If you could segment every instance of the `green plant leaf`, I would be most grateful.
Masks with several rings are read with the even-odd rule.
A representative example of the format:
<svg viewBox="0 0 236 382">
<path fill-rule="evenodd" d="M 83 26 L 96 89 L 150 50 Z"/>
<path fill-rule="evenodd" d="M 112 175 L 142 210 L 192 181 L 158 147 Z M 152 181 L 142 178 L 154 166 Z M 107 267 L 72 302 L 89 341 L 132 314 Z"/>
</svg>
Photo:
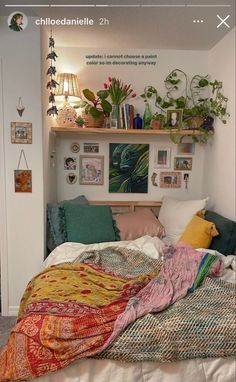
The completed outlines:
<svg viewBox="0 0 236 382">
<path fill-rule="evenodd" d="M 104 99 L 108 98 L 109 94 L 110 93 L 106 90 L 101 90 L 97 92 L 97 95 L 101 100 Z"/>
<path fill-rule="evenodd" d="M 86 99 L 92 102 L 96 100 L 95 94 L 91 91 L 88 89 L 84 89 L 83 91 L 83 95 L 84 95 Z"/>
<path fill-rule="evenodd" d="M 89 104 L 85 101 L 79 101 L 78 103 L 78 107 L 81 108 L 83 108 L 87 106 Z"/>
<path fill-rule="evenodd" d="M 108 113 L 110 113 L 112 110 L 112 106 L 107 100 L 103 99 L 101 102 L 101 106 L 104 111 Z"/>
<path fill-rule="evenodd" d="M 103 112 L 96 109 L 95 107 L 91 106 L 89 112 L 94 119 L 95 117 L 95 119 L 100 117 L 103 113 Z"/>
<path fill-rule="evenodd" d="M 200 79 L 198 83 L 199 87 L 203 88 L 204 87 L 208 86 L 209 85 L 209 81 L 207 79 L 203 78 L 201 79 Z"/>
</svg>

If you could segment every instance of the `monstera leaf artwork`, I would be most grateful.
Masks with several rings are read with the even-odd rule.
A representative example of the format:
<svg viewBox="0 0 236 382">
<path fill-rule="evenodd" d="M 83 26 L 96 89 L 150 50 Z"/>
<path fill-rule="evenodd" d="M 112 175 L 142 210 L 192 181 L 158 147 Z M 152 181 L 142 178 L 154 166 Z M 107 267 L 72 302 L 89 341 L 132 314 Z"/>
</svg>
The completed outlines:
<svg viewBox="0 0 236 382">
<path fill-rule="evenodd" d="M 149 144 L 127 144 L 111 143 L 110 146 L 109 179 L 109 192 L 114 193 L 148 193 L 148 175 L 149 153 Z"/>
</svg>

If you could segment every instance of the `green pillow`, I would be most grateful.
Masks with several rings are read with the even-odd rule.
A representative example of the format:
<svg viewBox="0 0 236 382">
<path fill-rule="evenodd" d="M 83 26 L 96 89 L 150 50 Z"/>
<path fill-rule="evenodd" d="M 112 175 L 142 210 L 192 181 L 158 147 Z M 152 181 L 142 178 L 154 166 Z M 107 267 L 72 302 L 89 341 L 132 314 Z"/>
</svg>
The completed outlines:
<svg viewBox="0 0 236 382">
<path fill-rule="evenodd" d="M 230 220 L 212 211 L 206 211 L 205 214 L 205 219 L 211 222 L 215 223 L 216 227 L 219 232 L 219 235 L 213 238 L 210 248 L 211 249 L 216 250 L 225 255 L 233 255 L 236 245 L 236 222 Z"/>
<path fill-rule="evenodd" d="M 73 242 L 77 242 L 85 244 L 90 244 L 102 242 L 116 241 L 116 235 L 113 224 L 112 213 L 110 206 L 73 205 L 68 203 L 64 203 L 64 207 L 66 222 L 67 237 L 68 241 Z"/>
<path fill-rule="evenodd" d="M 88 204 L 88 201 L 84 195 L 81 195 L 71 200 L 65 200 L 59 203 L 49 204 L 47 206 L 47 247 L 49 251 L 52 251 L 54 248 L 67 241 L 67 236 L 65 224 L 65 218 L 64 205 L 65 203 L 78 204 Z"/>
</svg>

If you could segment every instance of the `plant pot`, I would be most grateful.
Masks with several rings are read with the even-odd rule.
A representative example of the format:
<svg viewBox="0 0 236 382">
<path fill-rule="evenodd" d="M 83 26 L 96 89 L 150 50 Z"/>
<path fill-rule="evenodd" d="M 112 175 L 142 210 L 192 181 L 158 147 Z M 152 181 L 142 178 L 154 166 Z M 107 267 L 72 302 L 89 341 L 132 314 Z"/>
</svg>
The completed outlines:
<svg viewBox="0 0 236 382">
<path fill-rule="evenodd" d="M 157 130 L 162 128 L 162 121 L 158 120 L 152 120 L 151 123 L 151 128 L 153 129 L 157 129 Z"/>
<path fill-rule="evenodd" d="M 203 124 L 204 120 L 205 119 L 201 116 L 193 116 L 192 118 L 191 116 L 190 123 L 190 128 L 193 129 L 200 129 Z"/>
<path fill-rule="evenodd" d="M 86 114 L 85 112 L 82 113 L 82 117 L 84 120 L 85 124 L 85 128 L 102 128 L 104 125 L 104 115 L 102 115 L 98 118 L 93 118 L 90 114 Z"/>
</svg>

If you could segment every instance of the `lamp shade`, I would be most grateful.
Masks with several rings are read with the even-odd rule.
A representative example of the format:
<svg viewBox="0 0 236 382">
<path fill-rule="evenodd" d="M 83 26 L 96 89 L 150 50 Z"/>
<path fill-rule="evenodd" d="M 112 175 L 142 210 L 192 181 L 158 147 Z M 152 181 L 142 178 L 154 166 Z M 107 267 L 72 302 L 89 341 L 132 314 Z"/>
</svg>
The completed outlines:
<svg viewBox="0 0 236 382">
<path fill-rule="evenodd" d="M 80 91 L 78 82 L 78 78 L 75 74 L 67 73 L 61 73 L 56 76 L 56 80 L 59 85 L 55 90 L 55 96 L 59 98 L 59 97 L 63 97 L 67 100 L 69 96 L 69 102 L 77 102 L 79 97 L 81 99 Z"/>
</svg>

